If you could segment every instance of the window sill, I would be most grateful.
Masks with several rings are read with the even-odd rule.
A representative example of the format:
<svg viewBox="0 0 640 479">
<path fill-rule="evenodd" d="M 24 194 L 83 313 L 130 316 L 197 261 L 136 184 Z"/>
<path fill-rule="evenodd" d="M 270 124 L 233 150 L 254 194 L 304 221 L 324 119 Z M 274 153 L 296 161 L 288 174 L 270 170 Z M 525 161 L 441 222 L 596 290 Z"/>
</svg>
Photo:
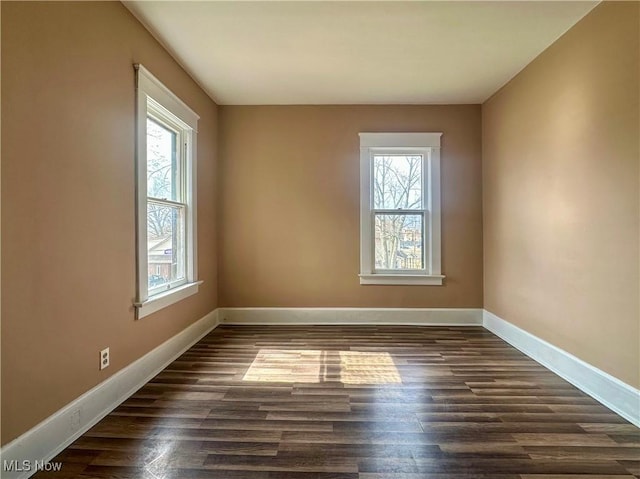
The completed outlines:
<svg viewBox="0 0 640 479">
<path fill-rule="evenodd" d="M 360 274 L 360 284 L 363 285 L 434 285 L 438 286 L 443 284 L 444 275 L 418 275 L 396 274 Z"/>
<path fill-rule="evenodd" d="M 153 296 L 141 303 L 134 303 L 134 307 L 136 308 L 136 318 L 140 319 L 182 300 L 198 292 L 199 286 L 204 281 L 196 281 L 198 282 L 189 283 L 161 293 Z"/>
</svg>

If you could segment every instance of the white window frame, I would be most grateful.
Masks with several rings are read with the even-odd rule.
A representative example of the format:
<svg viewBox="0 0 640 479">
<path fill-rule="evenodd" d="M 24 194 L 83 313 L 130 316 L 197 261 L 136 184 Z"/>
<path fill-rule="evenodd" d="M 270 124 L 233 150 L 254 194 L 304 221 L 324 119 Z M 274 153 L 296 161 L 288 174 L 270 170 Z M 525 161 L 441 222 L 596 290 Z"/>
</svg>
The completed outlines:
<svg viewBox="0 0 640 479">
<path fill-rule="evenodd" d="M 135 64 L 136 76 L 136 209 L 137 287 L 135 305 L 137 319 L 142 318 L 198 292 L 198 288 L 202 281 L 197 280 L 197 216 L 196 167 L 197 123 L 200 117 L 167 88 L 141 64 Z M 178 132 L 181 166 L 183 170 L 182 187 L 185 193 L 185 247 L 186 251 L 185 280 L 149 290 L 148 285 L 147 218 L 147 120 L 148 116 L 162 121 Z"/>
<path fill-rule="evenodd" d="M 441 274 L 441 222 L 440 189 L 440 154 L 442 133 L 433 132 L 429 133 L 360 133 L 360 190 L 361 194 L 360 227 L 360 285 L 442 285 L 445 276 Z M 414 211 L 423 215 L 424 263 L 425 268 L 420 270 L 375 270 L 375 213 L 387 211 L 374 209 L 372 184 L 374 171 L 374 155 L 401 155 L 414 154 L 423 156 L 422 186 L 423 208 Z"/>
</svg>

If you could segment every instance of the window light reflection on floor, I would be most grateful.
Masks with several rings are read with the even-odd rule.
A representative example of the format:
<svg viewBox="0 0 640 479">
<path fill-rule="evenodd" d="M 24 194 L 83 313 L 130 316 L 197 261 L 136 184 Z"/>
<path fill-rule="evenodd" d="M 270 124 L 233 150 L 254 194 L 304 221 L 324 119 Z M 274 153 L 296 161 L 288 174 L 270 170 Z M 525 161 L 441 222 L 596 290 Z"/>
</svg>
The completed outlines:
<svg viewBox="0 0 640 479">
<path fill-rule="evenodd" d="M 269 382 L 318 383 L 329 381 L 339 381 L 345 384 L 397 384 L 403 382 L 390 354 L 385 352 L 335 351 L 309 350 L 291 350 L 261 349 L 243 377 L 243 381 Z"/>
</svg>

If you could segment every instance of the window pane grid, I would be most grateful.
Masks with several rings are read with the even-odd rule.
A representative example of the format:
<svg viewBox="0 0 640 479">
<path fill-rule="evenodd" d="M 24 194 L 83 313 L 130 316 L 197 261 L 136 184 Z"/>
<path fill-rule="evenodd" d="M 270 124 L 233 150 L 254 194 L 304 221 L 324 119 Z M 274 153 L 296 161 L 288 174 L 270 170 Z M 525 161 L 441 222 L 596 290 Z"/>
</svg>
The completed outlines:
<svg viewBox="0 0 640 479">
<path fill-rule="evenodd" d="M 372 155 L 372 209 L 390 209 L 419 210 L 424 208 L 423 186 L 424 155 L 414 154 L 391 154 L 387 155 Z"/>
<path fill-rule="evenodd" d="M 183 199 L 182 169 L 180 150 L 180 145 L 182 141 L 180 133 L 155 116 L 149 115 L 147 119 L 147 197 L 179 201 Z"/>
<path fill-rule="evenodd" d="M 177 283 L 181 283 L 186 280 L 185 269 L 185 220 L 186 206 L 171 202 L 149 201 L 147 209 L 147 239 L 148 285 L 149 291 L 167 289 Z"/>
<path fill-rule="evenodd" d="M 427 213 L 425 209 L 426 199 L 425 166 L 424 155 L 416 153 L 395 153 L 373 154 L 371 160 L 371 206 L 373 237 L 373 270 L 377 272 L 396 273 L 400 271 L 424 272 L 426 263 L 424 242 L 425 220 Z"/>
<path fill-rule="evenodd" d="M 396 211 L 391 213 L 373 211 L 374 241 L 374 271 L 396 271 L 400 270 L 423 271 L 425 267 L 424 246 L 424 212 L 400 212 Z"/>
<path fill-rule="evenodd" d="M 185 283 L 187 279 L 186 263 L 187 257 L 186 220 L 187 208 L 183 158 L 181 147 L 184 141 L 181 129 L 173 126 L 171 119 L 151 108 L 148 113 L 146 122 L 147 132 L 147 288 L 150 296 Z"/>
</svg>

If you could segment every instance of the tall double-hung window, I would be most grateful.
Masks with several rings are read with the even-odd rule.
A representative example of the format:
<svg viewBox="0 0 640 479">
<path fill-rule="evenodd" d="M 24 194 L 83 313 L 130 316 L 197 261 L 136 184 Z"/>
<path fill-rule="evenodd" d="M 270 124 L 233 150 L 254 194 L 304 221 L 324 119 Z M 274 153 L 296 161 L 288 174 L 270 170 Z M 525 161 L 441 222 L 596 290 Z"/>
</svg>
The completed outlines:
<svg viewBox="0 0 640 479">
<path fill-rule="evenodd" d="M 136 147 L 137 289 L 137 317 L 141 318 L 198 292 L 196 236 L 196 142 L 198 115 L 194 112 L 141 65 L 136 65 L 137 95 L 136 131 L 137 143 Z"/>
<path fill-rule="evenodd" d="M 441 273 L 440 232 L 440 143 L 441 133 L 360 133 L 361 159 L 361 260 L 360 284 L 412 285 L 441 285 L 444 277 Z"/>
</svg>

